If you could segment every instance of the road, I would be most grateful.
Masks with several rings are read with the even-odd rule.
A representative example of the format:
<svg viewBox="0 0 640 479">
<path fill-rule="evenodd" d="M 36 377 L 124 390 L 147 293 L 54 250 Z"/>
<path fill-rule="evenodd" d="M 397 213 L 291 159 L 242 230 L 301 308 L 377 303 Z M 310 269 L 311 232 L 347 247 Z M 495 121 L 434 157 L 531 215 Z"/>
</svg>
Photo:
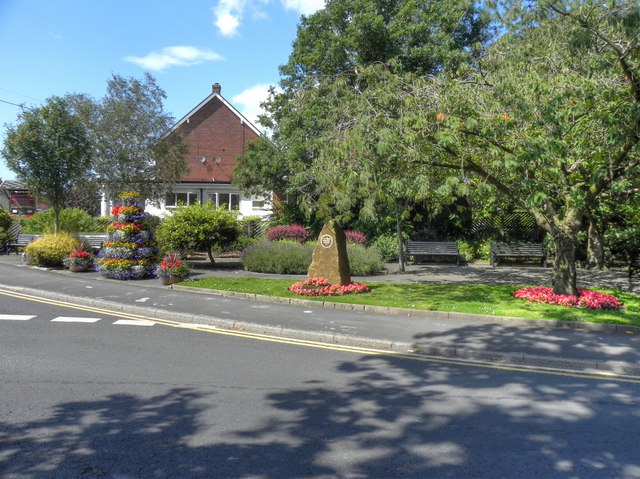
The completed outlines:
<svg viewBox="0 0 640 479">
<path fill-rule="evenodd" d="M 455 477 L 640 478 L 640 381 L 593 376 L 578 372 L 555 372 L 440 360 L 264 338 L 163 322 L 139 322 L 132 318 L 0 295 L 0 478 L 5 479 L 111 478 L 116 479 L 177 478 L 395 478 Z"/>
</svg>

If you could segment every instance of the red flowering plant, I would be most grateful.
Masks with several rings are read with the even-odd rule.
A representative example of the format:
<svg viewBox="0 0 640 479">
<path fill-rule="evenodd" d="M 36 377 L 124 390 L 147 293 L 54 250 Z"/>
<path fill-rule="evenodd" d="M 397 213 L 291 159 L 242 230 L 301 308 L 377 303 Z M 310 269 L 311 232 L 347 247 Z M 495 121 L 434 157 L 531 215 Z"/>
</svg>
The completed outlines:
<svg viewBox="0 0 640 479">
<path fill-rule="evenodd" d="M 62 259 L 62 261 L 65 267 L 69 268 L 71 270 L 85 270 L 94 264 L 94 257 L 90 245 L 84 240 L 79 240 L 75 250 L 70 253 L 68 257 Z"/>
<path fill-rule="evenodd" d="M 129 205 L 123 206 L 117 206 L 113 207 L 111 211 L 111 215 L 117 218 L 118 221 L 125 222 L 138 222 L 145 217 L 143 209 L 137 206 Z"/>
<path fill-rule="evenodd" d="M 561 295 L 553 294 L 553 288 L 549 287 L 538 286 L 536 287 L 526 287 L 517 291 L 512 295 L 516 298 L 524 299 L 533 302 L 548 304 L 561 305 L 569 307 L 581 307 L 589 309 L 610 309 L 617 310 L 621 308 L 622 304 L 616 297 L 610 294 L 598 292 L 581 288 L 578 289 L 579 296 Z"/>
<path fill-rule="evenodd" d="M 63 263 L 66 267 L 70 269 L 87 268 L 93 263 L 93 256 L 90 252 L 77 250 L 71 252 L 68 257 L 63 259 Z"/>
<path fill-rule="evenodd" d="M 298 282 L 289 287 L 289 290 L 294 293 L 305 296 L 339 296 L 349 294 L 358 294 L 370 292 L 370 290 L 366 285 L 355 282 L 352 282 L 347 285 L 330 285 L 327 279 L 322 277 L 313 277 L 302 282 Z"/>
<path fill-rule="evenodd" d="M 188 277 L 190 271 L 189 266 L 180 260 L 180 255 L 176 253 L 168 253 L 163 259 L 163 260 L 157 268 L 155 272 L 157 278 L 162 279 L 169 279 L 176 278 L 183 280 Z"/>
</svg>

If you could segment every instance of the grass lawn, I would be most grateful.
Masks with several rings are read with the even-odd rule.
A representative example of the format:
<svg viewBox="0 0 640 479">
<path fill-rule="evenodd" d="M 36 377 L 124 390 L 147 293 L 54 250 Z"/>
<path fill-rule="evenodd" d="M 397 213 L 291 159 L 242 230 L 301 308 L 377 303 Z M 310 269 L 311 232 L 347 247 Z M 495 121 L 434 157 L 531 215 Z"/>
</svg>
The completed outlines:
<svg viewBox="0 0 640 479">
<path fill-rule="evenodd" d="M 525 300 L 512 298 L 512 294 L 520 287 L 514 286 L 419 284 L 366 283 L 372 291 L 366 294 L 329 297 L 302 297 L 287 290 L 295 281 L 279 279 L 247 278 L 210 277 L 181 283 L 186 286 L 208 289 L 239 292 L 289 298 L 301 298 L 323 302 L 334 302 L 392 307 L 422 310 L 448 311 L 499 316 L 509 316 L 525 318 L 623 324 L 640 326 L 640 297 L 634 294 L 611 290 L 597 290 L 615 295 L 623 304 L 623 310 L 592 310 L 534 303 Z"/>
</svg>

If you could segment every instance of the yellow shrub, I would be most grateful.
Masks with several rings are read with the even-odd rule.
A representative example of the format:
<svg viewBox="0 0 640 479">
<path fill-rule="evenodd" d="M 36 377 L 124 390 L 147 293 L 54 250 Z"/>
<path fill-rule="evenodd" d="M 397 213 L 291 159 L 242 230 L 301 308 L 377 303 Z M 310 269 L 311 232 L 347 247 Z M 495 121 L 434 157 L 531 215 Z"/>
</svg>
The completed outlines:
<svg viewBox="0 0 640 479">
<path fill-rule="evenodd" d="M 56 235 L 47 235 L 29 244 L 26 248 L 26 255 L 32 264 L 39 266 L 62 266 L 62 260 L 79 247 L 77 239 L 65 233 L 60 233 Z"/>
</svg>

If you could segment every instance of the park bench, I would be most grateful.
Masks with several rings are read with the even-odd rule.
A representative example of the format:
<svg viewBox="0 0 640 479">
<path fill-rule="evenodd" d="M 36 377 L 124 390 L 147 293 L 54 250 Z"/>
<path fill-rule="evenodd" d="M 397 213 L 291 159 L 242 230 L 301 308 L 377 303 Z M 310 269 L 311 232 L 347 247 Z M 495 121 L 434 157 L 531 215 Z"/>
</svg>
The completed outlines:
<svg viewBox="0 0 640 479">
<path fill-rule="evenodd" d="M 78 236 L 79 239 L 84 241 L 87 244 L 95 251 L 100 250 L 103 242 L 107 241 L 107 234 L 82 234 Z"/>
<path fill-rule="evenodd" d="M 420 258 L 440 256 L 449 257 L 455 257 L 457 267 L 458 266 L 460 256 L 457 242 L 439 242 L 417 241 L 407 241 L 406 246 L 406 251 L 408 255 L 413 257 L 414 261 L 418 261 Z"/>
<path fill-rule="evenodd" d="M 42 235 L 34 234 L 27 234 L 21 233 L 16 236 L 15 242 L 7 243 L 5 247 L 6 254 L 10 254 L 12 252 L 18 253 L 19 248 L 28 246 L 32 242 L 37 239 L 42 237 Z M 103 242 L 107 241 L 107 234 L 86 234 L 84 235 L 79 235 L 78 238 L 85 241 L 94 251 L 100 250 Z"/>
<path fill-rule="evenodd" d="M 492 267 L 497 266 L 498 262 L 498 258 L 540 258 L 541 266 L 546 266 L 546 255 L 544 245 L 540 243 L 491 243 L 490 248 L 490 262 Z"/>
<path fill-rule="evenodd" d="M 21 233 L 16 236 L 15 242 L 11 242 L 6 244 L 5 250 L 7 255 L 13 252 L 18 253 L 18 248 L 25 247 L 38 238 L 42 237 L 42 235 L 32 234 L 25 234 Z"/>
</svg>

